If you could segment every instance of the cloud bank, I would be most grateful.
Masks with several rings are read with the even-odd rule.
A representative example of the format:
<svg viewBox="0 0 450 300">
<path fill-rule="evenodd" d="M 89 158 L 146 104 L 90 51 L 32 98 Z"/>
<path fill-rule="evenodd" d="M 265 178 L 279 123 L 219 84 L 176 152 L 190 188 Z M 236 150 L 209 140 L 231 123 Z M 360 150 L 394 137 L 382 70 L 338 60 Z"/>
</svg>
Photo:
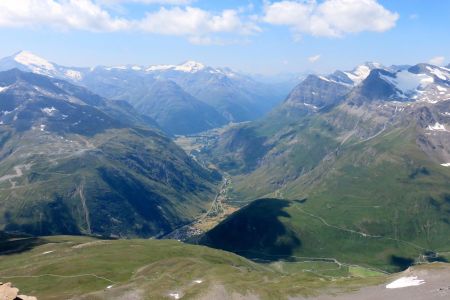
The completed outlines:
<svg viewBox="0 0 450 300">
<path fill-rule="evenodd" d="M 347 34 L 356 33 L 367 31 L 384 32 L 394 27 L 399 17 L 399 15 L 386 9 L 375 0 L 327 0 L 320 2 L 313 0 L 308 1 L 290 1 L 266 2 L 264 6 L 264 12 L 263 21 L 269 24 L 287 26 L 296 34 L 309 34 L 314 36 L 337 37 L 341 37 Z"/>
<path fill-rule="evenodd" d="M 272 25 L 287 26 L 296 35 L 310 34 L 315 36 L 336 37 L 341 37 L 347 34 L 368 31 L 383 32 L 394 27 L 399 15 L 386 9 L 375 0 L 326 0 L 319 2 L 315 0 L 296 0 L 272 2 L 265 1 L 260 15 L 249 15 L 243 8 L 230 9 L 214 12 L 191 6 L 196 0 L 40 0 L 0 0 L 0 27 L 19 27 L 34 28 L 47 27 L 59 30 L 81 30 L 95 32 L 137 31 L 154 34 L 179 36 L 184 37 L 193 43 L 206 44 L 221 40 L 221 35 L 229 35 L 244 36 L 253 35 L 262 31 L 260 27 L 263 23 Z M 143 18 L 135 19 L 130 17 L 116 16 L 108 10 L 108 4 L 119 4 L 124 5 L 128 3 L 156 4 L 161 6 L 157 9 L 147 12 Z"/>
</svg>

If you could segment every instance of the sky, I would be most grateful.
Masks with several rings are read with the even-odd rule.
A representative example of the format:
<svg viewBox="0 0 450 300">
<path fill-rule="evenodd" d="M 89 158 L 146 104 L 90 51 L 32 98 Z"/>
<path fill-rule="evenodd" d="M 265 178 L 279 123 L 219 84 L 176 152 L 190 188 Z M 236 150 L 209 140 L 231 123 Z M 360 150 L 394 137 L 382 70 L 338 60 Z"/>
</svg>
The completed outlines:
<svg viewBox="0 0 450 300">
<path fill-rule="evenodd" d="M 443 66 L 450 62 L 450 1 L 440 0 L 219 0 L 0 0 L 0 57 L 8 56 L 21 50 L 28 50 L 53 62 L 68 66 L 177 64 L 189 60 L 195 60 L 211 66 L 226 67 L 245 72 L 265 74 L 315 72 L 330 72 L 336 69 L 348 70 L 367 61 L 374 61 L 386 65 L 415 64 L 423 61 Z"/>
</svg>

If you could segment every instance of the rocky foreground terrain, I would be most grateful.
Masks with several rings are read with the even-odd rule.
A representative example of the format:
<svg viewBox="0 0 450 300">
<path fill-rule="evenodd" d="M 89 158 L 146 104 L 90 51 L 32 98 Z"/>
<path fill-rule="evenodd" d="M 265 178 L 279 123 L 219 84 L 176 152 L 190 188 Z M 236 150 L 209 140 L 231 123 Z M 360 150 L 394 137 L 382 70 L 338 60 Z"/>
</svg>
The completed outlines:
<svg viewBox="0 0 450 300">
<path fill-rule="evenodd" d="M 0 299 L 5 300 L 37 300 L 37 298 L 32 296 L 20 295 L 19 294 L 19 289 L 15 287 L 10 283 L 4 283 L 0 282 Z"/>
</svg>

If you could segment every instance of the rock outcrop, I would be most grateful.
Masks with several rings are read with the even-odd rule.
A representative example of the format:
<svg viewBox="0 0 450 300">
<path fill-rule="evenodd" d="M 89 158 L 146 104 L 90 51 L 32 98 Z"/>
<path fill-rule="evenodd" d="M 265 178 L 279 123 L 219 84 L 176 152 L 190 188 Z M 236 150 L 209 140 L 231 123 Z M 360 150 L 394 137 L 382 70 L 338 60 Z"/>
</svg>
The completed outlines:
<svg viewBox="0 0 450 300">
<path fill-rule="evenodd" d="M 0 282 L 0 299 L 3 300 L 37 300 L 37 298 L 32 296 L 20 295 L 19 294 L 19 289 L 15 287 L 10 283 L 4 283 Z"/>
</svg>

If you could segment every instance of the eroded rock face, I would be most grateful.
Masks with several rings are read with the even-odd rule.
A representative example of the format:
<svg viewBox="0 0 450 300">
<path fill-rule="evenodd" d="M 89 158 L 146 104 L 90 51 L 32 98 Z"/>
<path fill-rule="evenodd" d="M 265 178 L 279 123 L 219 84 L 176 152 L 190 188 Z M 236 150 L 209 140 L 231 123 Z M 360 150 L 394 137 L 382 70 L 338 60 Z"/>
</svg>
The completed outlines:
<svg viewBox="0 0 450 300">
<path fill-rule="evenodd" d="M 13 287 L 11 283 L 4 283 L 0 282 L 0 299 L 3 300 L 37 300 L 37 298 L 32 296 L 20 295 L 18 295 L 19 291 L 19 289 L 15 287 Z"/>
</svg>

